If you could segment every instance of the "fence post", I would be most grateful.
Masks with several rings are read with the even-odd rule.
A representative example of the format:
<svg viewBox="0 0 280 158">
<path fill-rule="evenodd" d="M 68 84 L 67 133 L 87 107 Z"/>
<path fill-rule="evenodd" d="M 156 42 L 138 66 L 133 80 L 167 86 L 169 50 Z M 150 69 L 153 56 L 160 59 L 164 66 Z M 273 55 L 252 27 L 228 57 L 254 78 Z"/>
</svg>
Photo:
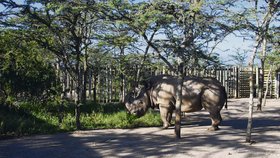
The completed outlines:
<svg viewBox="0 0 280 158">
<path fill-rule="evenodd" d="M 280 89 L 280 72 L 277 72 L 276 75 L 276 88 L 275 86 L 276 94 L 276 98 L 279 99 Z"/>
<path fill-rule="evenodd" d="M 259 94 L 260 90 L 260 86 L 259 88 L 260 84 L 259 80 L 260 68 L 258 67 L 256 67 L 256 84 L 255 82 L 256 86 L 256 96 L 258 96 L 259 98 L 260 92 Z"/>
<path fill-rule="evenodd" d="M 239 72 L 238 67 L 234 67 L 234 80 L 235 84 L 234 95 L 235 98 L 238 98 L 238 94 L 239 96 L 238 91 L 238 79 L 239 81 L 238 77 L 239 79 L 238 75 L 239 77 Z"/>
<path fill-rule="evenodd" d="M 91 101 L 92 99 L 92 72 L 91 68 L 87 70 L 89 71 L 88 74 L 88 78 L 89 76 L 88 83 L 88 96 Z"/>
</svg>

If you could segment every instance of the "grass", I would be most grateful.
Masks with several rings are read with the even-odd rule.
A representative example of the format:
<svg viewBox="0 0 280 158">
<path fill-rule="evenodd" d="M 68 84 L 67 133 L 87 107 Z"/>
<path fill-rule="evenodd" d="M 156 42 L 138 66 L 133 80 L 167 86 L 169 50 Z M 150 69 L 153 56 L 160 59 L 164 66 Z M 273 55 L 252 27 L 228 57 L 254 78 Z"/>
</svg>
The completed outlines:
<svg viewBox="0 0 280 158">
<path fill-rule="evenodd" d="M 51 103 L 44 105 L 35 105 L 28 103 L 23 103 L 16 107 L 8 107 L 0 105 L 0 138 L 15 137 L 36 134 L 48 134 L 60 132 L 73 131 L 76 129 L 75 123 L 74 108 L 73 104 L 63 107 L 62 111 L 63 118 L 60 124 L 58 118 L 59 114 L 58 109 L 60 108 L 56 105 Z M 162 122 L 158 113 L 151 110 L 146 113 L 143 117 L 137 118 L 127 113 L 123 105 L 110 103 L 111 104 L 97 104 L 93 102 L 89 102 L 81 107 L 81 115 L 80 119 L 81 121 L 82 129 L 86 130 L 91 129 L 101 129 L 124 128 L 149 127 L 154 126 L 161 126 Z"/>
</svg>

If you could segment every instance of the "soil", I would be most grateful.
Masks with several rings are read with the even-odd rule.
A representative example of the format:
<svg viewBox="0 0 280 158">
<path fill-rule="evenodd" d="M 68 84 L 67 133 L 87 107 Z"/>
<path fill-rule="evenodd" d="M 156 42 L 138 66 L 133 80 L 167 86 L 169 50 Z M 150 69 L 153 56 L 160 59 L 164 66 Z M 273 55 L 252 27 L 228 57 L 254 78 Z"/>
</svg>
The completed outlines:
<svg viewBox="0 0 280 158">
<path fill-rule="evenodd" d="M 145 128 L 96 130 L 80 131 L 50 135 L 41 135 L 4 140 L 0 140 L 0 158 L 75 158 L 79 157 L 83 158 L 96 157 L 173 157 L 194 157 L 205 158 L 214 157 L 223 158 L 227 157 L 232 158 L 246 158 L 250 157 L 259 158 L 280 158 L 280 100 L 272 99 L 268 99 L 267 103 L 262 112 L 254 110 L 254 115 L 253 128 L 251 138 L 251 143 L 245 143 L 248 111 L 248 99 L 229 99 L 228 106 L 228 110 L 222 109 L 222 116 L 224 120 L 220 126 L 220 130 L 211 132 L 206 130 L 210 124 L 210 120 L 207 112 L 203 111 L 194 113 L 186 114 L 182 117 L 181 139 L 176 139 L 174 132 L 174 126 L 164 130 L 159 127 Z"/>
</svg>

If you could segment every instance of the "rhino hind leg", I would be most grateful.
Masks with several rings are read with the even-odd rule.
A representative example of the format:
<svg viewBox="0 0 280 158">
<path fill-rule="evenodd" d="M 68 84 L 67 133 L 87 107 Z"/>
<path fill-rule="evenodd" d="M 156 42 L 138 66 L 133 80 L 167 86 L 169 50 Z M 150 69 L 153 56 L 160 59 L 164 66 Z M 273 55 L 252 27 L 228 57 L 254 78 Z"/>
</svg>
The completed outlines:
<svg viewBox="0 0 280 158">
<path fill-rule="evenodd" d="M 163 122 L 163 128 L 166 129 L 170 126 L 170 122 L 172 117 L 172 112 L 171 115 L 169 111 L 170 111 L 167 107 L 161 106 L 160 106 L 160 112 L 161 118 Z"/>
<path fill-rule="evenodd" d="M 209 131 L 214 131 L 219 130 L 219 127 L 218 127 L 220 124 L 222 120 L 222 118 L 220 114 L 220 112 L 215 112 L 217 113 L 212 114 L 214 113 L 210 113 L 210 117 L 212 122 L 211 127 L 208 128 Z"/>
</svg>

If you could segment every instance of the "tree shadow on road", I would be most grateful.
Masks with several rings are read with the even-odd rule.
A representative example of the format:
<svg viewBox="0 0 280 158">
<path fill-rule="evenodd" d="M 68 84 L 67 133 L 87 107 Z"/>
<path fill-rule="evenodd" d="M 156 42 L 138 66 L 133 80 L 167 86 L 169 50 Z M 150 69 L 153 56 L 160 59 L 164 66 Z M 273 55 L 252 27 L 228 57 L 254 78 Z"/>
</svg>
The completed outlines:
<svg viewBox="0 0 280 158">
<path fill-rule="evenodd" d="M 272 154 L 280 150 L 265 146 L 267 144 L 280 144 L 279 127 L 279 116 L 278 118 L 279 107 L 276 108 L 268 109 L 263 113 L 256 113 L 253 124 L 253 131 L 252 136 L 256 143 L 252 145 L 245 143 L 245 139 L 247 124 L 247 118 L 242 116 L 247 112 L 244 110 L 234 110 L 223 113 L 231 116 L 225 118 L 221 125 L 221 130 L 211 132 L 206 130 L 210 123 L 208 114 L 204 113 L 200 114 L 196 114 L 190 117 L 196 117 L 194 120 L 182 125 L 182 131 L 181 129 L 182 139 L 175 139 L 174 127 L 164 130 L 156 127 L 152 128 L 119 129 L 105 130 L 95 130 L 70 133 L 66 133 L 54 135 L 45 135 L 0 141 L 0 158 L 14 158 L 18 157 L 27 158 L 33 158 L 37 157 L 44 158 L 48 158 L 69 157 L 67 158 L 81 157 L 85 158 L 90 157 L 171 157 L 175 156 L 188 157 L 205 157 L 230 156 L 237 157 L 241 155 L 244 157 L 268 157 L 265 155 L 268 151 Z"/>
</svg>

